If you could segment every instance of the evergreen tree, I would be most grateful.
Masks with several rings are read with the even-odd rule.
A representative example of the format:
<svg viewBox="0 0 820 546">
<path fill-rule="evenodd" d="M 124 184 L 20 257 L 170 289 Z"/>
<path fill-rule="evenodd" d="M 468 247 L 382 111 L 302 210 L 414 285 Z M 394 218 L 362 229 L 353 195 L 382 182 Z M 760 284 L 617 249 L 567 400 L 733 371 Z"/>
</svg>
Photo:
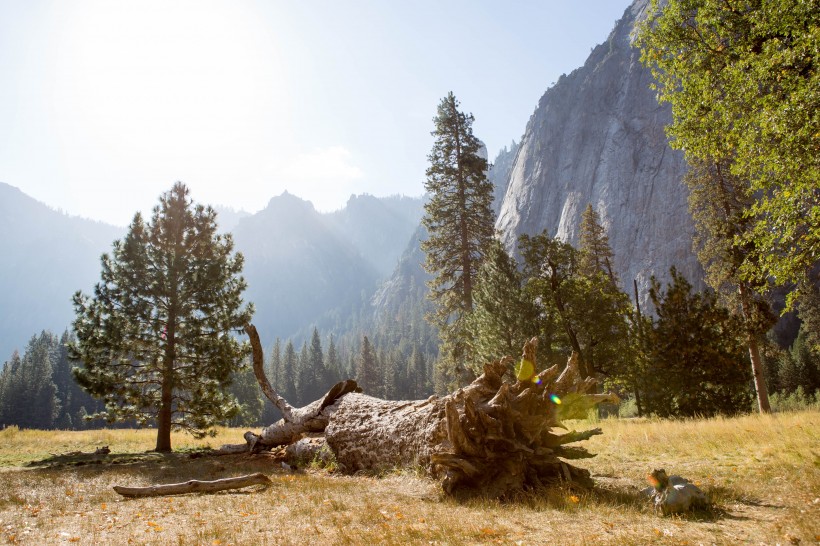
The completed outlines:
<svg viewBox="0 0 820 546">
<path fill-rule="evenodd" d="M 276 390 L 281 393 L 285 393 L 283 364 L 282 357 L 281 340 L 277 337 L 270 352 L 270 357 L 267 374 L 271 383 Z M 278 418 L 278 411 L 270 400 L 265 398 L 261 420 L 263 424 L 269 424 L 275 422 Z"/>
<path fill-rule="evenodd" d="M 259 424 L 263 413 L 264 404 L 262 398 L 260 389 L 253 370 L 251 366 L 245 366 L 235 373 L 229 387 L 230 394 L 234 396 L 239 406 L 239 411 L 227 420 L 228 425 L 236 427 L 243 426 L 253 426 Z"/>
<path fill-rule="evenodd" d="M 615 286 L 618 282 L 612 267 L 613 255 L 605 229 L 601 223 L 600 217 L 589 203 L 582 214 L 580 227 L 579 256 L 579 272 L 587 277 L 591 277 L 600 272 L 606 274 Z"/>
<path fill-rule="evenodd" d="M 364 393 L 375 396 L 381 389 L 381 375 L 379 371 L 376 359 L 376 355 L 368 338 L 365 334 L 362 341 L 360 352 L 357 362 L 356 376 L 356 380 L 358 384 L 362 389 Z"/>
<path fill-rule="evenodd" d="M 410 369 L 408 382 L 409 386 L 408 398 L 412 400 L 419 399 L 429 396 L 430 392 L 430 380 L 427 368 L 427 363 L 424 354 L 418 345 L 414 343 L 410 361 Z"/>
<path fill-rule="evenodd" d="M 470 377 L 465 374 L 466 344 L 465 319 L 473 311 L 473 292 L 476 275 L 493 237 L 495 219 L 492 209 L 493 187 L 486 176 L 488 164 L 479 154 L 482 144 L 472 133 L 473 116 L 458 111 L 459 104 L 452 92 L 440 101 L 435 119 L 434 146 L 428 158 L 430 165 L 426 172 L 425 189 L 430 195 L 422 222 L 428 231 L 429 238 L 421 243 L 426 256 L 425 268 L 434 278 L 429 282 L 430 297 L 436 304 L 436 310 L 431 319 L 439 329 L 442 340 L 441 352 L 444 369 L 449 369 L 451 376 L 464 383 Z"/>
<path fill-rule="evenodd" d="M 540 344 L 539 352 L 547 363 L 557 363 L 571 352 L 579 354 L 579 371 L 584 378 L 592 373 L 578 332 L 574 302 L 581 302 L 583 296 L 579 292 L 577 268 L 577 252 L 571 245 L 550 237 L 545 232 L 532 238 L 525 234 L 520 237 L 519 246 L 524 261 L 525 289 L 530 300 L 535 304 L 538 315 Z"/>
<path fill-rule="evenodd" d="M 331 333 L 329 340 L 326 358 L 326 367 L 329 379 L 331 380 L 327 383 L 332 385 L 342 380 L 343 375 L 341 363 L 334 340 L 333 336 Z"/>
<path fill-rule="evenodd" d="M 44 331 L 38 336 L 33 336 L 29 342 L 21 364 L 20 371 L 22 380 L 20 386 L 22 390 L 20 394 L 25 406 L 18 416 L 17 423 L 21 428 L 42 429 L 51 429 L 59 412 L 59 406 L 57 396 L 57 389 L 52 379 L 54 370 L 54 362 L 59 341 L 52 333 Z"/>
<path fill-rule="evenodd" d="M 18 413 L 24 410 L 22 396 L 20 374 L 20 370 L 22 363 L 19 353 L 16 349 L 9 360 L 4 363 L 2 371 L 0 373 L 0 428 L 17 424 Z"/>
<path fill-rule="evenodd" d="M 286 345 L 282 362 L 283 366 L 282 370 L 281 381 L 282 396 L 288 400 L 292 400 L 296 403 L 297 398 L 296 380 L 296 376 L 298 368 L 298 358 L 292 341 L 289 339 Z"/>
<path fill-rule="evenodd" d="M 314 385 L 316 379 L 312 372 L 310 365 L 310 357 L 307 342 L 304 341 L 298 355 L 296 373 L 296 385 L 297 397 L 296 395 L 297 404 L 301 406 L 315 400 L 312 396 Z"/>
<path fill-rule="evenodd" d="M 783 390 L 788 393 L 794 392 L 799 387 L 803 387 L 804 392 L 813 393 L 820 388 L 820 359 L 811 346 L 806 329 L 802 326 L 788 354 L 788 359 L 784 359 L 779 375 L 779 379 Z"/>
<path fill-rule="evenodd" d="M 642 398 L 647 410 L 662 417 L 681 416 L 711 416 L 718 413 L 729 414 L 745 411 L 751 401 L 749 368 L 744 364 L 744 335 L 742 322 L 718 304 L 715 292 L 694 293 L 688 281 L 672 267 L 671 273 L 672 282 L 664 290 L 653 277 L 649 296 L 656 307 L 657 318 L 651 331 L 651 362 L 645 382 L 646 390 Z"/>
<path fill-rule="evenodd" d="M 751 229 L 751 220 L 747 214 L 751 201 L 745 182 L 731 173 L 726 162 L 708 162 L 695 161 L 684 179 L 690 190 L 689 205 L 696 228 L 694 244 L 699 260 L 705 269 L 707 282 L 742 319 L 746 332 L 746 340 L 760 412 L 771 412 L 760 347 L 763 337 L 776 321 L 770 305 L 760 294 L 765 288 L 765 282 L 752 282 L 741 276 L 742 267 L 756 260 L 757 256 L 751 245 L 738 245 L 736 241 Z"/>
<path fill-rule="evenodd" d="M 536 306 L 525 292 L 523 286 L 523 278 L 514 259 L 509 256 L 498 240 L 494 239 L 489 248 L 487 256 L 479 271 L 474 296 L 475 307 L 467 322 L 471 352 L 475 356 L 473 370 L 477 375 L 483 373 L 483 364 L 507 355 L 517 356 L 528 339 L 539 333 Z"/>
<path fill-rule="evenodd" d="M 311 339 L 309 351 L 309 365 L 313 374 L 314 380 L 310 392 L 310 400 L 314 400 L 319 398 L 327 392 L 331 386 L 332 379 L 325 365 L 325 360 L 318 329 L 314 328 Z"/>
<path fill-rule="evenodd" d="M 240 275 L 243 263 L 241 254 L 234 254 L 232 236 L 217 234 L 216 212 L 211 208 L 193 204 L 184 185 L 177 182 L 170 191 L 162 195 L 149 223 L 136 214 L 124 239 L 114 243 L 112 253 L 102 255 L 102 281 L 96 285 L 93 298 L 78 292 L 74 297 L 76 343 L 71 344 L 72 356 L 84 365 L 76 370 L 77 381 L 92 394 L 105 399 L 108 420 L 135 419 L 140 425 L 155 420 L 157 428 L 156 451 L 171 451 L 171 430 L 182 429 L 201 437 L 214 425 L 232 416 L 239 408 L 227 389 L 233 373 L 241 370 L 250 348 L 229 333 L 240 331 L 252 316 L 252 305 L 243 306 L 241 295 L 247 283 Z"/>
</svg>

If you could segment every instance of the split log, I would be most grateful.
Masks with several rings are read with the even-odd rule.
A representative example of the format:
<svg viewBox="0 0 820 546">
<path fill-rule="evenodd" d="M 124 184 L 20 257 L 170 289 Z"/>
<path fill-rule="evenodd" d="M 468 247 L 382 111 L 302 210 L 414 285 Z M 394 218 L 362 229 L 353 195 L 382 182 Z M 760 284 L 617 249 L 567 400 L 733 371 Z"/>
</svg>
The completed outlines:
<svg viewBox="0 0 820 546">
<path fill-rule="evenodd" d="M 261 472 L 247 475 L 210 481 L 191 480 L 183 483 L 158 485 L 143 487 L 134 487 L 114 486 L 113 489 L 119 494 L 126 497 L 143 497 L 176 495 L 190 493 L 211 493 L 219 491 L 242 488 L 254 485 L 271 485 L 271 480 Z"/>
<path fill-rule="evenodd" d="M 561 426 L 569 405 L 586 409 L 605 400 L 613 400 L 613 396 L 591 394 L 595 386 L 594 378 L 580 378 L 577 355 L 573 355 L 564 369 L 555 366 L 535 374 L 537 337 L 525 344 L 521 368 L 530 368 L 534 373 L 520 375 L 516 382 L 504 382 L 504 375 L 516 362 L 510 357 L 485 365 L 483 374 L 469 385 L 449 395 L 414 401 L 388 401 L 362 394 L 353 380 L 339 383 L 322 399 L 299 409 L 288 408 L 291 415 L 262 430 L 261 434 L 245 433 L 246 443 L 252 450 L 294 443 L 304 435 L 322 432 L 340 470 L 348 473 L 378 471 L 395 467 L 418 467 L 434 478 L 441 480 L 445 492 L 452 495 L 475 494 L 503 497 L 525 489 L 565 481 L 584 486 L 592 486 L 589 473 L 562 461 L 592 456 L 584 448 L 567 445 L 601 433 L 600 429 L 559 434 L 552 431 Z M 263 377 L 261 345 L 254 348 L 254 367 L 257 378 Z M 254 327 L 248 324 L 247 330 L 254 346 L 260 343 Z M 262 392 L 275 391 L 267 384 Z M 562 399 L 573 403 L 562 405 Z"/>
</svg>

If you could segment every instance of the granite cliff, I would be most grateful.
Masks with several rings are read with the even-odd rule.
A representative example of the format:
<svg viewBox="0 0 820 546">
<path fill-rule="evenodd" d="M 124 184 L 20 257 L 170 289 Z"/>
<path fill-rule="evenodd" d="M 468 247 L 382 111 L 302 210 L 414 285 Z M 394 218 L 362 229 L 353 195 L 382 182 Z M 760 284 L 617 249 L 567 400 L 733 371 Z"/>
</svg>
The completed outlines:
<svg viewBox="0 0 820 546">
<path fill-rule="evenodd" d="M 589 202 L 596 209 L 607 229 L 615 257 L 615 267 L 627 291 L 631 294 L 633 278 L 638 281 L 641 299 L 645 301 L 650 277 L 666 278 L 669 268 L 674 265 L 696 284 L 702 277 L 701 269 L 691 249 L 693 228 L 687 207 L 687 191 L 681 181 L 687 167 L 682 154 L 669 147 L 663 128 L 672 119 L 669 106 L 659 106 L 650 87 L 652 76 L 640 63 L 638 50 L 632 47 L 632 31 L 647 9 L 648 0 L 636 0 L 624 13 L 606 42 L 594 48 L 584 66 L 561 78 L 543 95 L 522 136 L 508 178 L 496 225 L 508 250 L 515 251 L 519 234 L 536 234 L 544 231 L 577 245 L 581 213 Z"/>
</svg>

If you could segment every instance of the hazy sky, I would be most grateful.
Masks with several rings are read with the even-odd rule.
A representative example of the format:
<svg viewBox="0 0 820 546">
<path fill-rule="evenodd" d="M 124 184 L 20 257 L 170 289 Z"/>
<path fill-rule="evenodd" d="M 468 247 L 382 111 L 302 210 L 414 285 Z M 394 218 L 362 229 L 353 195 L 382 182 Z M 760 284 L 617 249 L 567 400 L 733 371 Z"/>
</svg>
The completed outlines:
<svg viewBox="0 0 820 546">
<path fill-rule="evenodd" d="M 240 1 L 114 0 L 84 1 L 0 0 L 0 180 L 71 214 L 126 226 L 136 210 L 150 211 L 160 195 L 180 179 L 190 187 L 194 200 L 255 212 L 285 190 L 312 201 L 319 211 L 341 208 L 352 193 L 421 195 L 437 103 L 452 89 L 464 109 L 475 114 L 474 133 L 488 145 L 491 161 L 502 147 L 520 138 L 541 94 L 562 75 L 582 65 L 593 46 L 604 41 L 630 0 L 469 0 L 336 0 Z"/>
</svg>

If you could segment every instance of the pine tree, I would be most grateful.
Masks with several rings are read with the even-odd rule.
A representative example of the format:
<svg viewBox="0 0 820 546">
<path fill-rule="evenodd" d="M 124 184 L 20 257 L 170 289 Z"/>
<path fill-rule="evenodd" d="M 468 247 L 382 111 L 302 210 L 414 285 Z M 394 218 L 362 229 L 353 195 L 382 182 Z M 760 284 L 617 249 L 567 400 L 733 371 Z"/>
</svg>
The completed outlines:
<svg viewBox="0 0 820 546">
<path fill-rule="evenodd" d="M 331 378 L 325 365 L 325 360 L 318 329 L 314 328 L 309 349 L 309 365 L 313 374 L 314 380 L 311 386 L 309 400 L 315 400 L 322 396 L 331 386 Z"/>
<path fill-rule="evenodd" d="M 232 380 L 228 389 L 230 393 L 236 400 L 239 406 L 239 411 L 227 420 L 228 425 L 233 427 L 246 426 L 252 426 L 259 423 L 263 413 L 264 405 L 253 369 L 249 366 L 246 366 L 233 374 Z"/>
<path fill-rule="evenodd" d="M 741 321 L 718 303 L 715 292 L 693 293 L 691 284 L 673 268 L 670 273 L 672 280 L 664 290 L 653 277 L 650 295 L 656 309 L 657 318 L 651 331 L 651 361 L 646 380 L 647 389 L 642 398 L 647 410 L 662 417 L 681 416 L 711 416 L 718 413 L 730 414 L 745 411 L 751 402 L 750 371 L 744 362 L 744 333 Z"/>
<path fill-rule="evenodd" d="M 115 241 L 112 253 L 102 255 L 102 281 L 96 285 L 93 298 L 78 292 L 74 297 L 76 343 L 71 344 L 72 357 L 84 365 L 76 370 L 77 381 L 92 394 L 104 399 L 109 420 L 135 419 L 141 425 L 155 420 L 157 428 L 156 451 L 171 451 L 171 430 L 183 429 L 198 437 L 239 410 L 236 401 L 226 390 L 233 373 L 241 370 L 249 348 L 230 333 L 240 331 L 251 319 L 252 305 L 243 305 L 241 295 L 247 284 L 240 275 L 243 263 L 241 254 L 234 254 L 232 236 L 217 234 L 216 212 L 211 208 L 192 204 L 186 186 L 177 182 L 170 191 L 162 195 L 149 223 L 136 214 L 124 239 Z"/>
<path fill-rule="evenodd" d="M 0 371 L 0 428 L 17 424 L 18 413 L 22 410 L 22 394 L 20 386 L 20 369 L 22 364 L 22 360 L 17 350 L 15 350 L 8 361 L 4 363 L 2 371 Z"/>
<path fill-rule="evenodd" d="M 520 249 L 525 262 L 526 292 L 538 311 L 540 336 L 547 361 L 555 358 L 549 353 L 552 348 L 565 359 L 570 350 L 579 356 L 579 372 L 584 377 L 600 374 L 608 378 L 626 377 L 628 364 L 632 358 L 627 318 L 631 311 L 629 298 L 614 285 L 610 276 L 601 271 L 585 277 L 579 270 L 579 251 L 567 243 L 550 237 L 545 233 L 531 237 L 523 234 L 520 239 Z"/>
<path fill-rule="evenodd" d="M 735 242 L 751 229 L 752 220 L 747 214 L 753 198 L 748 194 L 748 183 L 731 173 L 725 161 L 711 162 L 697 161 L 691 166 L 684 180 L 690 190 L 689 206 L 696 228 L 694 244 L 699 259 L 705 270 L 707 283 L 720 295 L 723 301 L 741 317 L 746 330 L 747 345 L 757 397 L 759 411 L 766 413 L 771 411 L 760 348 L 763 336 L 776 322 L 770 304 L 759 294 L 766 290 L 766 282 L 751 282 L 740 274 L 742 269 L 757 259 L 757 255 L 749 245 L 741 246 Z"/>
<path fill-rule="evenodd" d="M 425 268 L 434 278 L 429 282 L 431 299 L 436 303 L 436 310 L 431 319 L 439 329 L 442 340 L 441 353 L 445 366 L 460 383 L 469 378 L 465 373 L 466 347 L 465 319 L 473 311 L 473 294 L 475 279 L 494 232 L 494 215 L 492 210 L 493 188 L 486 176 L 488 162 L 479 155 L 482 145 L 472 132 L 473 116 L 458 111 L 459 104 L 452 92 L 439 103 L 434 132 L 435 142 L 428 159 L 430 164 L 426 172 L 425 188 L 430 195 L 422 221 L 430 237 L 421 243 L 426 256 Z"/>
<path fill-rule="evenodd" d="M 310 366 L 310 358 L 308 346 L 305 340 L 298 354 L 296 373 L 296 388 L 297 394 L 296 399 L 298 405 L 304 405 L 314 400 L 312 396 L 312 391 L 314 387 L 315 379 Z"/>
<path fill-rule="evenodd" d="M 333 336 L 331 333 L 329 340 L 326 358 L 326 369 L 330 380 L 328 384 L 332 385 L 342 380 L 342 368 L 341 363 L 334 340 Z"/>
<path fill-rule="evenodd" d="M 499 241 L 494 239 L 489 248 L 487 256 L 479 271 L 474 296 L 475 309 L 468 319 L 469 342 L 471 353 L 475 355 L 473 372 L 480 375 L 484 363 L 490 362 L 505 355 L 517 356 L 526 341 L 537 333 L 537 311 L 533 302 L 525 293 L 523 287 L 523 278 L 514 259 L 508 255 Z"/>
<path fill-rule="evenodd" d="M 580 227 L 579 248 L 579 261 L 578 266 L 580 274 L 591 277 L 600 272 L 606 274 L 615 286 L 618 281 L 612 267 L 613 255 L 605 229 L 601 223 L 600 217 L 589 203 L 582 214 Z"/>
<path fill-rule="evenodd" d="M 418 344 L 414 344 L 410 360 L 409 385 L 409 389 L 408 398 L 413 400 L 423 398 L 430 394 L 430 382 L 427 367 L 427 362 L 423 353 Z"/>
<path fill-rule="evenodd" d="M 295 348 L 291 340 L 288 340 L 284 352 L 284 356 L 282 362 L 283 366 L 282 370 L 281 381 L 282 396 L 289 400 L 297 401 L 296 377 L 298 366 L 298 357 L 296 353 Z"/>
<path fill-rule="evenodd" d="M 282 357 L 281 340 L 277 337 L 270 352 L 270 359 L 268 367 L 267 375 L 274 388 L 281 392 L 285 392 L 284 387 L 284 374 Z M 267 424 L 275 422 L 278 418 L 277 416 L 278 412 L 271 401 L 265 398 L 261 421 Z"/>
<path fill-rule="evenodd" d="M 23 428 L 52 429 L 60 408 L 57 397 L 57 389 L 52 379 L 54 370 L 54 362 L 58 345 L 58 339 L 49 332 L 44 331 L 38 336 L 33 336 L 29 342 L 22 360 L 20 370 L 22 378 L 22 399 L 25 405 L 18 417 L 18 425 Z"/>
<path fill-rule="evenodd" d="M 356 380 L 364 393 L 375 396 L 381 389 L 381 375 L 379 371 L 375 353 L 368 337 L 365 335 L 362 341 L 360 352 L 356 365 Z"/>
</svg>

